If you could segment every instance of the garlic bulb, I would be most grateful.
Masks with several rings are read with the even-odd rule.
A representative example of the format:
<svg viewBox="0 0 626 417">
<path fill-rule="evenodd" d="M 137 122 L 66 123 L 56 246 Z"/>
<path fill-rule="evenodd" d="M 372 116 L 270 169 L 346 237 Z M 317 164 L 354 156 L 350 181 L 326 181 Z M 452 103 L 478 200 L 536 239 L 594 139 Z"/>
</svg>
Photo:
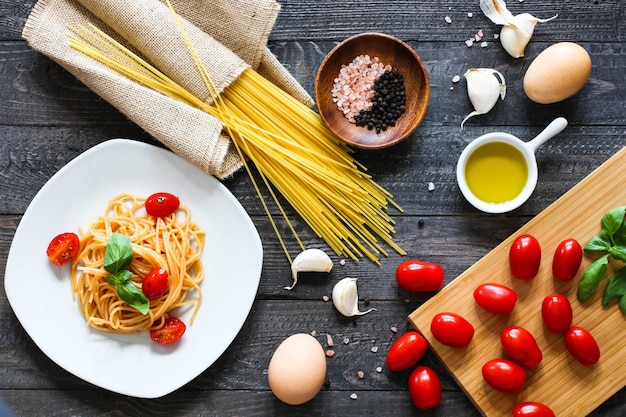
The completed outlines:
<svg viewBox="0 0 626 417">
<path fill-rule="evenodd" d="M 284 289 L 289 290 L 293 289 L 297 282 L 299 272 L 330 272 L 333 266 L 332 260 L 330 258 L 325 252 L 319 249 L 307 249 L 300 253 L 293 261 L 291 266 L 293 282 L 291 286 L 284 287 Z"/>
<path fill-rule="evenodd" d="M 510 13 L 506 6 L 504 0 L 480 0 L 480 6 L 484 14 L 496 24 L 503 25 L 500 35 L 500 40 L 503 47 L 512 57 L 516 58 L 523 57 L 525 49 L 532 36 L 537 23 L 544 23 L 557 17 L 557 15 L 547 19 L 539 19 L 527 13 L 523 13 L 515 16 Z"/>
<path fill-rule="evenodd" d="M 373 308 L 363 312 L 359 311 L 358 306 L 357 278 L 344 278 L 335 285 L 332 292 L 332 301 L 338 311 L 345 316 L 349 317 L 366 314 L 372 311 L 377 311 Z"/>
<path fill-rule="evenodd" d="M 464 75 L 467 82 L 467 87 L 469 99 L 475 109 L 464 118 L 461 124 L 461 129 L 463 129 L 465 122 L 470 118 L 474 116 L 487 113 L 493 108 L 499 97 L 503 100 L 506 94 L 506 84 L 503 75 L 495 69 L 481 68 L 470 68 Z M 500 79 L 498 81 L 497 75 Z"/>
</svg>

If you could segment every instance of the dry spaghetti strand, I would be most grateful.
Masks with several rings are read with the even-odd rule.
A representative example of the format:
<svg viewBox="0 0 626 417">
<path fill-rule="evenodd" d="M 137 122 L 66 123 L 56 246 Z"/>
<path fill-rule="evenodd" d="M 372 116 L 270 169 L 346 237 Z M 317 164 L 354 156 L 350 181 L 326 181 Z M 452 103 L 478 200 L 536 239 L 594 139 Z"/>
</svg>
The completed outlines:
<svg viewBox="0 0 626 417">
<path fill-rule="evenodd" d="M 91 224 L 85 232 L 81 232 L 81 249 L 72 264 L 70 275 L 73 294 L 81 313 L 89 325 L 99 330 L 122 333 L 131 333 L 161 327 L 166 316 L 174 309 L 187 306 L 193 308 L 192 323 L 202 302 L 202 292 L 199 285 L 204 277 L 204 269 L 200 260 L 205 241 L 205 234 L 191 219 L 191 214 L 188 208 L 181 206 L 177 213 L 161 218 L 141 214 L 145 199 L 129 194 L 122 194 L 111 199 L 104 214 Z M 161 298 L 151 301 L 148 313 L 144 315 L 120 299 L 115 288 L 106 282 L 106 278 L 109 274 L 103 267 L 108 238 L 115 232 L 130 236 L 133 252 L 133 260 L 129 268 L 133 275 L 131 279 L 139 287 L 144 276 L 156 268 L 165 268 L 168 273 L 168 290 Z"/>
</svg>

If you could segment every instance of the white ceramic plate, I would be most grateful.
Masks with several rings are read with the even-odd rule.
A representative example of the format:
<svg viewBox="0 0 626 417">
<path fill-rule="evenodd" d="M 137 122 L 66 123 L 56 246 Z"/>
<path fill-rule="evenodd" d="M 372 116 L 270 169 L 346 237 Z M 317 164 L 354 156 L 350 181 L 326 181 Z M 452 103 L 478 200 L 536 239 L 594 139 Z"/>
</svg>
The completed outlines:
<svg viewBox="0 0 626 417">
<path fill-rule="evenodd" d="M 26 211 L 18 227 L 11 246 L 6 267 L 5 288 L 10 304 L 25 330 L 47 356 L 69 372 L 95 385 L 117 393 L 144 398 L 156 398 L 176 390 L 206 370 L 231 344 L 248 316 L 258 288 L 262 264 L 262 245 L 256 229 L 247 214 L 231 193 L 218 181 L 169 151 L 144 143 L 123 139 L 113 139 L 92 148 L 71 161 L 50 179 L 37 194 Z M 193 220 L 206 232 L 206 245 L 202 255 L 206 276 L 201 284 L 204 300 L 194 323 L 189 325 L 190 310 L 179 315 L 188 324 L 186 335 L 174 345 L 157 345 L 151 341 L 147 332 L 131 335 L 119 335 L 100 332 L 87 326 L 72 297 L 69 279 L 69 264 L 57 268 L 47 258 L 46 249 L 50 240 L 59 233 L 85 228 L 102 213 L 111 198 L 123 192 L 146 196 L 161 190 L 178 195 L 182 204 L 191 208 Z"/>
</svg>

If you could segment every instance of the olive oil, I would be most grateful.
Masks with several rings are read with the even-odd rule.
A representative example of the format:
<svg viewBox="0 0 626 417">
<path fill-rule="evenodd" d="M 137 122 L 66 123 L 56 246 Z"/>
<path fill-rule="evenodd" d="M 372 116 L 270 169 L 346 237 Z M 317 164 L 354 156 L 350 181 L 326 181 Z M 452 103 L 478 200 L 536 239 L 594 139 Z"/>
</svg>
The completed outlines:
<svg viewBox="0 0 626 417">
<path fill-rule="evenodd" d="M 526 183 L 528 176 L 528 168 L 524 157 L 518 149 L 511 145 L 501 142 L 491 142 L 477 148 L 468 158 L 465 170 L 466 181 L 471 192 L 482 201 L 489 203 L 503 203 L 514 199 L 520 194 Z"/>
</svg>

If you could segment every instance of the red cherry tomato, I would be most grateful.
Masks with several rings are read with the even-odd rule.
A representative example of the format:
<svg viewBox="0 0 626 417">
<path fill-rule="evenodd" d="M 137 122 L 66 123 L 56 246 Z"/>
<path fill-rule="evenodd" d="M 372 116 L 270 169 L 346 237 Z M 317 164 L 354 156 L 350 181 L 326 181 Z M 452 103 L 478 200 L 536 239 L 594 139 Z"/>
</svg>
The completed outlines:
<svg viewBox="0 0 626 417">
<path fill-rule="evenodd" d="M 542 317 L 544 324 L 549 331 L 559 334 L 564 333 L 570 328 L 573 317 L 573 313 L 571 305 L 568 298 L 560 294 L 554 294 L 545 297 L 542 303 Z"/>
<path fill-rule="evenodd" d="M 509 253 L 509 262 L 512 275 L 516 278 L 523 280 L 529 280 L 535 277 L 538 271 L 541 259 L 541 249 L 537 240 L 533 235 L 525 234 L 516 238 L 511 246 Z"/>
<path fill-rule="evenodd" d="M 583 250 L 577 240 L 573 239 L 566 239 L 558 245 L 555 251 L 553 259 L 552 268 L 553 275 L 557 280 L 568 281 L 574 278 L 578 271 L 583 257 Z"/>
<path fill-rule="evenodd" d="M 161 344 L 169 344 L 173 343 L 177 341 L 182 337 L 186 330 L 186 326 L 183 321 L 175 317 L 170 317 L 166 318 L 164 323 L 162 327 L 154 330 L 150 330 L 150 336 L 152 340 L 156 343 Z"/>
<path fill-rule="evenodd" d="M 407 260 L 399 265 L 396 271 L 396 279 L 400 287 L 406 291 L 415 292 L 431 292 L 441 289 L 444 279 L 444 270 L 440 265 L 432 263 L 424 262 L 417 260 Z"/>
<path fill-rule="evenodd" d="M 46 253 L 53 264 L 60 266 L 70 262 L 78 253 L 80 245 L 79 237 L 75 233 L 69 232 L 60 234 L 54 237 L 48 245 Z"/>
<path fill-rule="evenodd" d="M 600 350 L 598 345 L 592 334 L 582 327 L 574 326 L 565 333 L 565 342 L 568 352 L 579 362 L 585 366 L 591 366 L 598 362 L 600 355 Z"/>
<path fill-rule="evenodd" d="M 442 397 L 442 388 L 440 380 L 436 373 L 431 369 L 425 366 L 417 366 L 411 373 L 409 377 L 409 394 L 414 405 L 419 409 L 423 410 L 436 407 L 440 404 Z"/>
<path fill-rule="evenodd" d="M 392 371 L 403 371 L 415 365 L 422 357 L 426 351 L 428 346 L 426 339 L 415 331 L 408 331 L 398 338 L 391 346 L 387 354 L 386 360 L 387 368 Z"/>
<path fill-rule="evenodd" d="M 431 323 L 431 331 L 434 337 L 441 343 L 447 346 L 461 348 L 467 346 L 473 338 L 474 332 L 474 327 L 464 318 L 457 314 L 448 312 L 436 314 Z"/>
<path fill-rule="evenodd" d="M 516 405 L 513 409 L 512 417 L 555 417 L 555 413 L 547 406 L 541 403 L 535 402 L 523 402 Z"/>
<path fill-rule="evenodd" d="M 521 366 L 511 360 L 499 358 L 487 361 L 482 368 L 482 375 L 487 384 L 496 390 L 506 393 L 518 393 L 523 389 L 526 377 L 526 372 Z"/>
<path fill-rule="evenodd" d="M 515 291 L 503 285 L 492 283 L 486 283 L 478 286 L 475 290 L 473 294 L 475 301 L 480 307 L 489 312 L 495 314 L 510 314 L 514 308 L 517 301 L 517 295 Z"/>
<path fill-rule="evenodd" d="M 169 193 L 161 192 L 150 195 L 144 203 L 147 212 L 149 215 L 157 217 L 166 217 L 173 213 L 179 208 L 180 204 L 179 198 Z"/>
<path fill-rule="evenodd" d="M 145 276 L 143 280 L 141 289 L 144 294 L 148 299 L 153 300 L 158 299 L 164 295 L 168 288 L 168 274 L 165 268 L 158 268 L 151 271 Z"/>
<path fill-rule="evenodd" d="M 517 363 L 528 369 L 533 369 L 542 361 L 542 353 L 534 337 L 530 332 L 523 328 L 518 326 L 508 326 L 501 333 L 501 341 L 504 351 Z"/>
</svg>

